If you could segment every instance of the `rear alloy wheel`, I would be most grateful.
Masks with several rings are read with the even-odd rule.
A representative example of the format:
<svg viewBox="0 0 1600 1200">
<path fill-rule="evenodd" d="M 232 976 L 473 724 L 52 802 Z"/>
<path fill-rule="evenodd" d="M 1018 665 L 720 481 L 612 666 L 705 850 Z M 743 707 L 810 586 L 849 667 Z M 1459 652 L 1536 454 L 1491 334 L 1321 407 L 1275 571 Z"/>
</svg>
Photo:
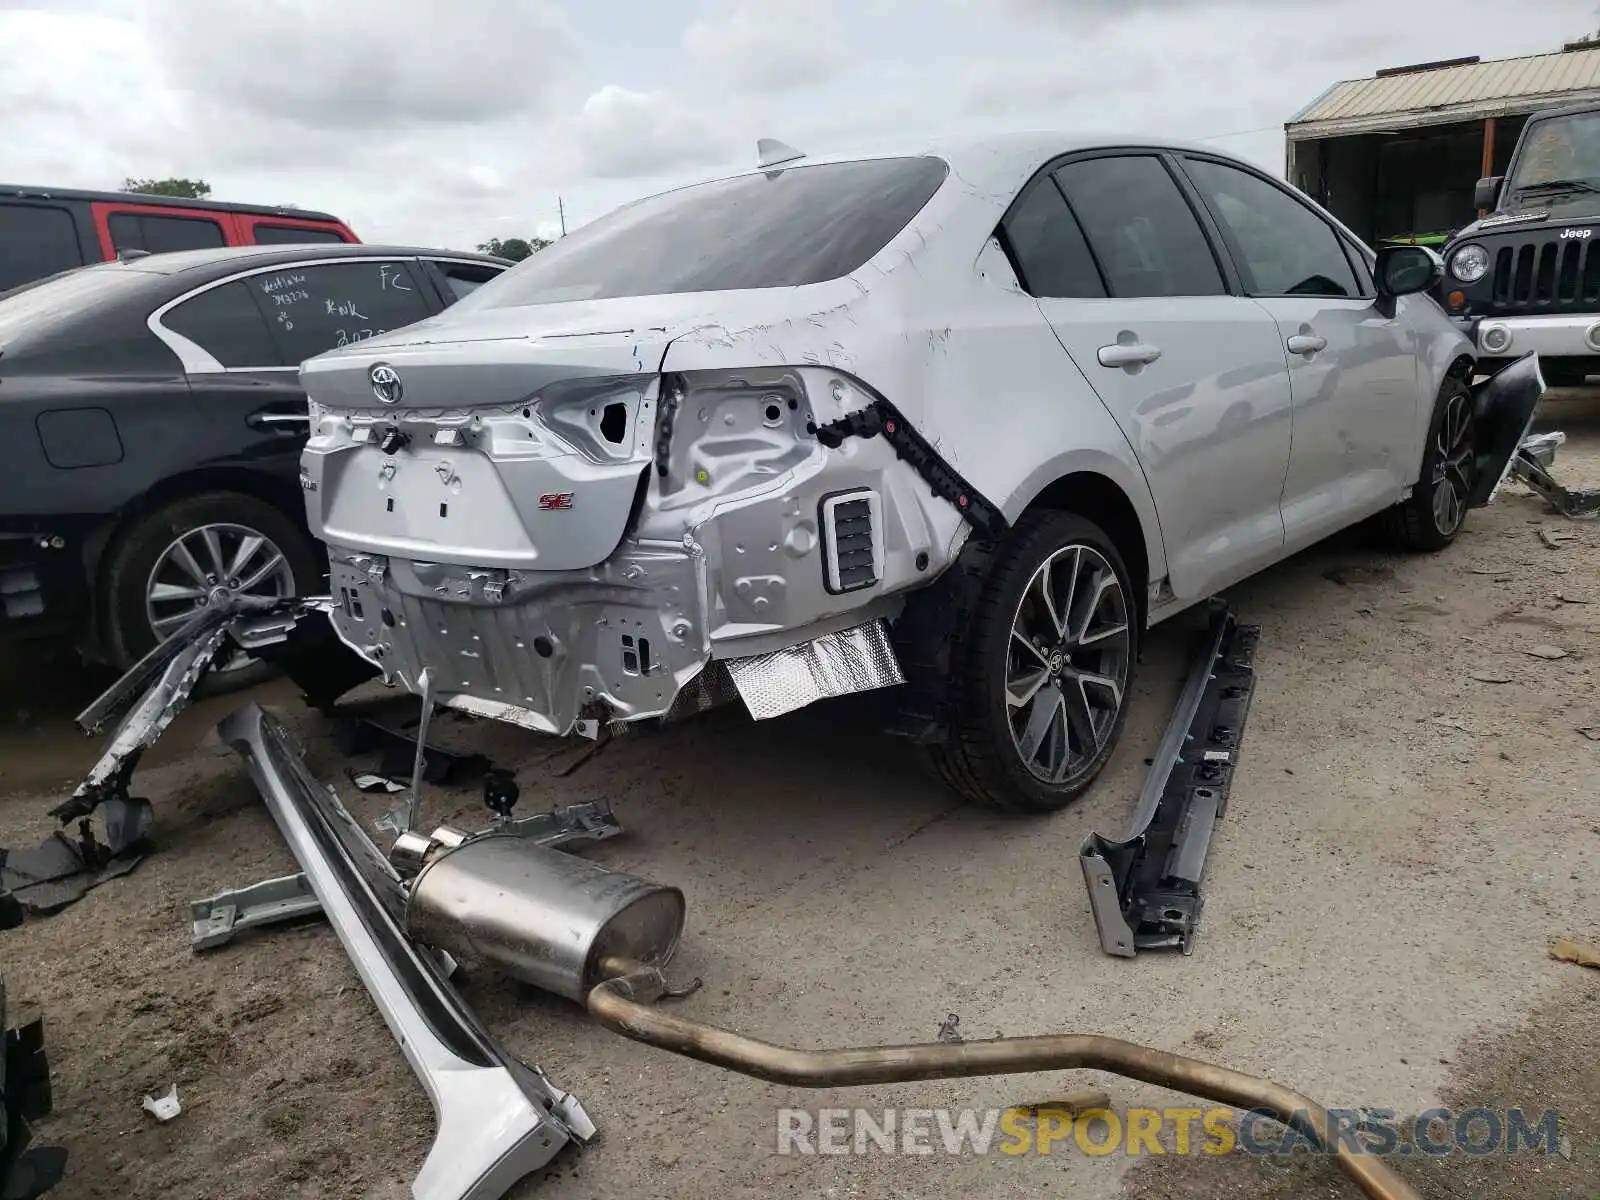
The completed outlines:
<svg viewBox="0 0 1600 1200">
<path fill-rule="evenodd" d="M 1402 549 L 1435 552 L 1451 544 L 1463 526 L 1467 510 L 1466 502 L 1476 480 L 1476 424 L 1471 393 L 1465 382 L 1451 377 L 1441 389 L 1418 482 L 1410 499 L 1388 512 L 1390 538 Z"/>
<path fill-rule="evenodd" d="M 310 542 L 289 518 L 272 506 L 253 497 L 228 493 L 213 493 L 175 502 L 143 518 L 116 543 L 107 570 L 107 605 L 111 620 L 111 648 L 116 665 L 125 669 L 207 607 L 240 595 L 269 599 L 316 593 L 323 577 Z M 232 690 L 271 677 L 271 668 L 230 645 L 217 660 L 206 682 L 210 693 Z"/>
<path fill-rule="evenodd" d="M 946 781 L 969 800 L 1016 813 L 1059 810 L 1082 793 L 1102 770 L 1121 733 L 1139 640 L 1133 587 L 1117 549 L 1099 528 L 1075 514 L 1052 512 L 1027 516 L 996 552 L 989 578 L 976 609 L 969 639 L 955 650 L 963 665 L 953 703 L 956 718 L 949 742 L 933 754 Z"/>
<path fill-rule="evenodd" d="M 1042 563 L 1027 586 L 1013 619 L 1007 667 L 1006 703 L 1014 747 L 1029 771 L 1045 785 L 1069 785 L 1097 760 L 1121 714 L 1128 674 L 1131 633 L 1127 599 L 1114 569 L 1096 549 L 1078 543 L 1056 551 Z"/>
</svg>

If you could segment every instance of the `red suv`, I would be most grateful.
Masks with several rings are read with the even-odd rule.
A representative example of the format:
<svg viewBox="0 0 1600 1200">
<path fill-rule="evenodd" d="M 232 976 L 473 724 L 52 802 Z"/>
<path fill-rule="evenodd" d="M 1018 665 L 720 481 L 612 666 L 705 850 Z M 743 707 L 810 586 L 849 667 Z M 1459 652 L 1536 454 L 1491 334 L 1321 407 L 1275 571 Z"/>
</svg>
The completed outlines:
<svg viewBox="0 0 1600 1200">
<path fill-rule="evenodd" d="M 313 243 L 358 243 L 360 239 L 339 219 L 329 214 L 293 208 L 259 206 L 126 193 L 80 191 L 0 184 L 0 292 L 74 267 L 115 258 L 124 251 L 155 253 L 229 246 Z"/>
</svg>

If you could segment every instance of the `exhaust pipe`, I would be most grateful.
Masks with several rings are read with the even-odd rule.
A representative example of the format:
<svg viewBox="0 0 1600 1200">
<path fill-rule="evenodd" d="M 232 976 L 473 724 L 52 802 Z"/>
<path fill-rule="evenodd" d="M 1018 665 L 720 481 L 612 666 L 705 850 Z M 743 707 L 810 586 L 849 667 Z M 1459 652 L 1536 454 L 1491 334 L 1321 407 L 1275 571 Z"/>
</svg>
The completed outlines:
<svg viewBox="0 0 1600 1200">
<path fill-rule="evenodd" d="M 836 1087 L 1050 1071 L 1079 1068 L 1103 1071 L 1246 1109 L 1268 1112 L 1288 1127 L 1292 1122 L 1325 1150 L 1332 1147 L 1341 1169 L 1373 1200 L 1421 1200 L 1420 1195 L 1380 1158 L 1355 1154 L 1335 1137 L 1334 1123 L 1327 1110 L 1308 1097 L 1270 1081 L 1198 1060 L 1100 1035 L 1062 1034 L 953 1043 L 929 1043 L 808 1051 L 775 1045 L 702 1022 L 677 1017 L 648 1006 L 663 991 L 659 971 L 613 961 L 610 968 L 624 972 L 595 986 L 588 995 L 585 1008 L 600 1024 L 632 1040 L 773 1083 L 810 1088 Z M 1296 1113 L 1305 1113 L 1309 1123 L 1296 1120 Z"/>
<path fill-rule="evenodd" d="M 502 972 L 583 1004 L 599 1024 L 631 1040 L 769 1082 L 809 1089 L 1077 1069 L 1101 1070 L 1240 1108 L 1261 1110 L 1307 1134 L 1321 1149 L 1334 1151 L 1340 1168 L 1373 1200 L 1420 1200 L 1419 1194 L 1379 1157 L 1355 1154 L 1337 1135 L 1328 1110 L 1302 1094 L 1262 1078 L 1118 1039 L 1083 1033 L 809 1051 L 780 1046 L 651 1007 L 667 993 L 662 973 L 681 937 L 685 914 L 684 894 L 512 835 L 492 834 L 472 839 L 445 827 L 429 838 L 403 834 L 390 854 L 401 875 L 411 875 L 405 918 L 412 937 L 447 952 L 461 965 L 493 966 Z"/>
</svg>

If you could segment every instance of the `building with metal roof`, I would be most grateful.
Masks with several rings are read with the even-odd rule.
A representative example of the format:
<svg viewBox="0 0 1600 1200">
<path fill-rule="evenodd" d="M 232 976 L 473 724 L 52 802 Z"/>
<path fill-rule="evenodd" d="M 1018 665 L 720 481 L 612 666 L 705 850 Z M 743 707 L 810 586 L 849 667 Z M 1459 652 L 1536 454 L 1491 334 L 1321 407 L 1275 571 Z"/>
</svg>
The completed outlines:
<svg viewBox="0 0 1600 1200">
<path fill-rule="evenodd" d="M 1335 83 L 1286 123 L 1286 174 L 1290 181 L 1317 199 L 1370 242 L 1399 241 L 1439 243 L 1477 216 L 1472 197 L 1477 178 L 1503 173 L 1524 121 L 1532 113 L 1563 105 L 1600 100 L 1600 40 L 1571 43 L 1559 52 L 1488 61 L 1473 57 L 1378 70 L 1373 77 Z"/>
</svg>

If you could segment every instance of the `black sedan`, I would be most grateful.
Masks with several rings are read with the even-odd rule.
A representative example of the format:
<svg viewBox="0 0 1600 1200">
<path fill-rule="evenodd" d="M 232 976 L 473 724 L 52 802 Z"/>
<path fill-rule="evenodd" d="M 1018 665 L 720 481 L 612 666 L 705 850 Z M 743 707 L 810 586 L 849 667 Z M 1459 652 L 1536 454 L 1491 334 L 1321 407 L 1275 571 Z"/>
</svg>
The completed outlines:
<svg viewBox="0 0 1600 1200">
<path fill-rule="evenodd" d="M 232 592 L 271 596 L 317 593 L 325 584 L 325 561 L 305 527 L 298 463 L 309 420 L 297 368 L 305 358 L 427 318 L 512 265 L 504 260 L 472 254 L 382 246 L 323 244 L 186 251 L 85 267 L 0 295 L 0 443 L 10 448 L 0 478 L 0 636 L 72 636 L 88 657 L 125 668 L 210 600 Z"/>
</svg>

